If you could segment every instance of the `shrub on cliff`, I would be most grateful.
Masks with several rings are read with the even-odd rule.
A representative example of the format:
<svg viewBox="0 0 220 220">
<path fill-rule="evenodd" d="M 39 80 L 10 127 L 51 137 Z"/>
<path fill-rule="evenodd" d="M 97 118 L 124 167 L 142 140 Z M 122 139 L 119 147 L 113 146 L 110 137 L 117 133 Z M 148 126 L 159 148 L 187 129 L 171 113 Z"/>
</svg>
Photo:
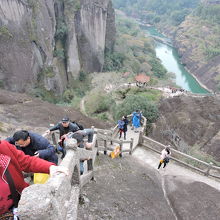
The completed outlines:
<svg viewBox="0 0 220 220">
<path fill-rule="evenodd" d="M 89 95 L 86 100 L 86 111 L 90 114 L 97 114 L 112 110 L 111 109 L 111 107 L 115 105 L 115 101 L 109 96 L 100 92 L 101 91 L 95 91 Z"/>
<path fill-rule="evenodd" d="M 128 115 L 132 113 L 134 111 L 138 109 L 141 110 L 143 114 L 147 119 L 149 123 L 155 122 L 159 115 L 158 109 L 156 105 L 149 101 L 148 100 L 147 98 L 140 95 L 129 95 L 131 96 L 127 96 L 122 103 L 117 105 L 115 111 L 114 118 L 116 119 L 120 118 L 124 115 Z"/>
</svg>

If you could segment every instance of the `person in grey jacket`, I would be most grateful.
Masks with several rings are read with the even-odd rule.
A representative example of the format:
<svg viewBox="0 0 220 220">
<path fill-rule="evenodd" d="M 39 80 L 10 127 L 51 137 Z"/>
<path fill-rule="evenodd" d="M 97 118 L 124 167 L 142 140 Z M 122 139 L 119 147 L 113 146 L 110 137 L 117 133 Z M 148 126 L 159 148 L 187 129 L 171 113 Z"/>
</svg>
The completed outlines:
<svg viewBox="0 0 220 220">
<path fill-rule="evenodd" d="M 55 152 L 55 148 L 51 145 L 47 139 L 40 135 L 32 132 L 29 132 L 25 130 L 21 130 L 14 133 L 13 137 L 9 137 L 5 140 L 12 144 L 16 146 L 18 150 L 21 150 L 27 155 L 38 157 L 40 158 L 56 164 L 58 163 L 58 158 Z"/>
</svg>

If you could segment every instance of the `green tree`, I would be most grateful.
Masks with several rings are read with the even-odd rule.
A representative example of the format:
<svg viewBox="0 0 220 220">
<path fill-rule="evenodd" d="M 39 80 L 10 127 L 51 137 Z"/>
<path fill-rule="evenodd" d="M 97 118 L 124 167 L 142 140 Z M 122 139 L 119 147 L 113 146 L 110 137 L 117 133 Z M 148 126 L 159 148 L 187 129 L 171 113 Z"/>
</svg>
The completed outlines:
<svg viewBox="0 0 220 220">
<path fill-rule="evenodd" d="M 157 76 L 159 78 L 164 78 L 167 72 L 166 70 L 162 65 L 158 59 L 151 59 L 149 62 L 152 67 L 152 70 L 155 76 Z"/>
<path fill-rule="evenodd" d="M 148 101 L 147 98 L 140 95 L 130 95 L 126 97 L 122 103 L 117 105 L 115 112 L 115 116 L 114 114 L 116 120 L 124 115 L 128 115 L 132 113 L 134 111 L 138 109 L 141 110 L 143 114 L 147 119 L 149 123 L 155 122 L 159 115 L 157 106 L 154 104 Z"/>
<path fill-rule="evenodd" d="M 123 62 L 125 58 L 125 55 L 123 53 L 113 52 L 106 52 L 105 55 L 105 61 L 103 69 L 104 72 L 113 71 L 120 71 L 123 65 Z"/>
</svg>

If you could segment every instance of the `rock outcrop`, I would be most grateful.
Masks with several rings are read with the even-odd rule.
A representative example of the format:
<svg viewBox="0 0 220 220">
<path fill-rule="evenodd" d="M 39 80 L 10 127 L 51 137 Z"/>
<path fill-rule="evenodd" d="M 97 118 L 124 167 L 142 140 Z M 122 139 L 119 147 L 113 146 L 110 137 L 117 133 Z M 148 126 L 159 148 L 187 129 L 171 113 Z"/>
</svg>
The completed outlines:
<svg viewBox="0 0 220 220">
<path fill-rule="evenodd" d="M 150 136 L 159 141 L 163 143 L 170 143 L 174 146 L 179 150 L 188 153 L 196 154 L 202 151 L 208 154 L 205 156 L 210 155 L 216 160 L 220 162 L 220 149 L 219 145 L 220 137 L 220 101 L 218 97 L 187 97 L 183 96 L 181 97 L 175 97 L 163 100 L 160 104 L 159 109 L 160 113 L 160 117 L 156 123 L 153 127 L 153 130 Z"/>
<path fill-rule="evenodd" d="M 61 94 L 71 80 L 78 77 L 80 71 L 88 72 L 101 71 L 104 63 L 104 54 L 105 48 L 111 48 L 114 43 L 115 28 L 114 25 L 114 9 L 113 11 L 111 0 L 58 0 L 1 0 L 0 6 L 0 86 L 13 91 L 29 91 L 35 87 L 41 87 L 49 91 L 54 91 Z"/>
</svg>

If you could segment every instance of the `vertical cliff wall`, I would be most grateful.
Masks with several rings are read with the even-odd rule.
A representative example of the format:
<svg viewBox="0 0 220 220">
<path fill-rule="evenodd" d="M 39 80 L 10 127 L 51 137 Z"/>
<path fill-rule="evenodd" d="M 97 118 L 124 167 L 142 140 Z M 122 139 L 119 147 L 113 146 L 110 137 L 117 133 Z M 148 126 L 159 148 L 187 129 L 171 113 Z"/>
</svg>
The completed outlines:
<svg viewBox="0 0 220 220">
<path fill-rule="evenodd" d="M 82 66 L 85 71 L 102 71 L 104 60 L 104 51 L 106 43 L 106 36 L 109 32 L 108 28 L 112 28 L 110 20 L 113 16 L 113 11 L 110 12 L 112 3 L 108 0 L 98 0 L 94 1 L 86 0 L 81 0 L 81 10 L 77 13 L 76 18 L 76 28 L 78 45 L 80 52 L 80 58 L 82 61 Z M 108 10 L 110 13 L 108 15 Z"/>
<path fill-rule="evenodd" d="M 77 78 L 81 70 L 86 72 L 101 71 L 104 63 L 104 52 L 106 47 L 112 49 L 114 42 L 115 31 L 114 20 L 114 11 L 112 7 L 111 0 L 0 0 L 0 86 L 13 91 L 29 91 L 36 87 L 41 88 L 58 93 L 62 93 L 71 80 Z"/>
<path fill-rule="evenodd" d="M 9 0 L 1 0 L 0 3 L 0 79 L 5 88 L 15 91 L 24 91 L 33 86 L 35 81 L 37 81 L 38 75 L 44 65 L 51 65 L 53 58 L 53 42 L 55 30 L 55 23 L 53 3 L 52 1 L 31 1 Z"/>
</svg>

